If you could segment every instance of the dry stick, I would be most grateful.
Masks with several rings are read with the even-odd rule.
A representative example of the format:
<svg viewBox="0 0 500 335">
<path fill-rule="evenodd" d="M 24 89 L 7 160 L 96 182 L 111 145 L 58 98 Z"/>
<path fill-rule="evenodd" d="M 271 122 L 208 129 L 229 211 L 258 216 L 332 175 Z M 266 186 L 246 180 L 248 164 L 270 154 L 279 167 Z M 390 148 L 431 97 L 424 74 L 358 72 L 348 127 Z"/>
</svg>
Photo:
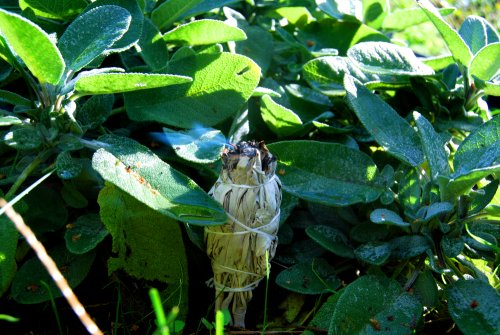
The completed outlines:
<svg viewBox="0 0 500 335">
<path fill-rule="evenodd" d="M 38 240 L 31 229 L 25 224 L 21 216 L 12 208 L 12 204 L 7 203 L 3 198 L 0 198 L 0 205 L 2 210 L 15 225 L 17 229 L 24 237 L 28 243 L 35 252 L 37 256 L 45 267 L 56 284 L 59 288 L 73 310 L 91 335 L 102 335 L 103 333 L 92 319 L 78 299 L 70 287 L 53 260 L 47 253 L 45 247 Z"/>
</svg>

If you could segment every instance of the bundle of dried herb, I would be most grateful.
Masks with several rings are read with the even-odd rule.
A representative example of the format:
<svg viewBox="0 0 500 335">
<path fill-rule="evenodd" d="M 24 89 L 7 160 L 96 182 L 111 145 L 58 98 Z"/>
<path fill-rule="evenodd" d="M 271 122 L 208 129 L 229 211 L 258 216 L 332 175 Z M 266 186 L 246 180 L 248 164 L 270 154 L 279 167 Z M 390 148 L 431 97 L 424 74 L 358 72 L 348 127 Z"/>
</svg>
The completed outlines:
<svg viewBox="0 0 500 335">
<path fill-rule="evenodd" d="M 232 325 L 239 327 L 244 327 L 247 304 L 252 297 L 252 291 L 263 278 L 268 267 L 267 261 L 272 259 L 276 251 L 280 212 L 281 198 L 281 182 L 275 174 L 276 161 L 263 142 L 259 143 L 253 141 L 237 143 L 231 150 L 225 150 L 222 155 L 223 167 L 219 178 L 209 193 L 212 197 L 222 204 L 227 213 L 229 218 L 226 224 L 219 226 L 205 227 L 205 237 L 208 255 L 211 259 L 214 276 L 212 281 L 216 292 L 216 310 L 229 309 L 232 314 Z M 266 251 L 270 255 L 266 261 Z"/>
</svg>

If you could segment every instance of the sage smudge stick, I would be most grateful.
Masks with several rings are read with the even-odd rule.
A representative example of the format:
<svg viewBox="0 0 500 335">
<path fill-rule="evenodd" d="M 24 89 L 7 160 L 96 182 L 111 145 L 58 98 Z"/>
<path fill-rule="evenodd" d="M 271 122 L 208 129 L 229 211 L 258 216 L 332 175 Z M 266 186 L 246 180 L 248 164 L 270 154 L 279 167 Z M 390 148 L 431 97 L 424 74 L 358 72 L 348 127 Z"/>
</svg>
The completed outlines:
<svg viewBox="0 0 500 335">
<path fill-rule="evenodd" d="M 222 204 L 229 218 L 225 225 L 205 227 L 205 238 L 207 249 L 207 253 L 211 260 L 214 276 L 211 282 L 215 288 L 215 310 L 228 309 L 232 315 L 232 325 L 244 328 L 247 305 L 252 297 L 252 291 L 264 277 L 270 264 L 267 264 L 273 257 L 276 252 L 281 200 L 281 182 L 275 173 L 276 167 L 276 161 L 263 142 L 241 142 L 230 149 L 226 149 L 222 154 L 223 167 L 220 176 L 209 193 L 215 200 Z M 266 252 L 270 257 L 266 261 Z"/>
</svg>

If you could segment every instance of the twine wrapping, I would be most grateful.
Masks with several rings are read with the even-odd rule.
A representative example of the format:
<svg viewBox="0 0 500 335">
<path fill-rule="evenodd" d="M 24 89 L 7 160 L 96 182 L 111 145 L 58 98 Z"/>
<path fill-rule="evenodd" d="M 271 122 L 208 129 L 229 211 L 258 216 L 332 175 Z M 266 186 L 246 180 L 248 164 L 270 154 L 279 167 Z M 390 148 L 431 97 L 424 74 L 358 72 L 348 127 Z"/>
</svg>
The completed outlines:
<svg viewBox="0 0 500 335">
<path fill-rule="evenodd" d="M 264 277 L 270 264 L 266 264 L 266 250 L 269 254 L 269 261 L 273 258 L 277 245 L 277 235 L 279 224 L 281 197 L 281 182 L 275 174 L 276 161 L 263 142 L 241 142 L 231 150 L 225 150 L 222 155 L 223 165 L 221 174 L 209 193 L 215 200 L 222 204 L 229 217 L 227 224 L 219 226 L 205 227 L 205 239 L 207 247 L 207 253 L 211 260 L 214 277 L 207 283 L 215 288 L 216 302 L 215 306 L 216 310 L 227 309 L 232 313 L 232 325 L 244 328 L 247 304 L 252 297 L 252 291 Z"/>
</svg>

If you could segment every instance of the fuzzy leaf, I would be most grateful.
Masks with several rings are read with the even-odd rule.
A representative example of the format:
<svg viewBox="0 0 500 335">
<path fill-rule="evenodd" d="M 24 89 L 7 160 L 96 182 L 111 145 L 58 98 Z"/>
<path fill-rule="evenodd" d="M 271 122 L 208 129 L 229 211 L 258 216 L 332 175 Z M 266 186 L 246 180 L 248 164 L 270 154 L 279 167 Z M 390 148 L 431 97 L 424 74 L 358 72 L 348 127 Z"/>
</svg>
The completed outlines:
<svg viewBox="0 0 500 335">
<path fill-rule="evenodd" d="M 386 209 L 376 209 L 370 213 L 370 219 L 373 223 L 378 224 L 382 224 L 393 225 L 403 227 L 407 227 L 411 225 L 409 223 L 404 221 L 398 214 L 390 210 Z"/>
<path fill-rule="evenodd" d="M 14 51 L 23 61 L 27 67 L 40 82 L 56 85 L 59 81 L 64 72 L 65 66 L 63 58 L 57 47 L 45 31 L 35 24 L 22 16 L 0 9 L 0 31 Z"/>
<path fill-rule="evenodd" d="M 415 55 L 411 49 L 393 44 L 384 42 L 365 42 L 357 44 L 349 49 L 347 53 L 348 57 L 358 66 L 366 71 L 378 74 L 417 76 L 424 76 L 433 75 L 434 71 L 429 67 L 421 62 Z"/>
<path fill-rule="evenodd" d="M 424 253 L 429 249 L 432 249 L 432 245 L 428 238 L 420 235 L 405 235 L 393 239 L 389 241 L 389 243 L 391 250 L 391 257 L 400 260 L 407 259 L 415 257 Z"/>
<path fill-rule="evenodd" d="M 493 43 L 486 46 L 479 50 L 472 60 L 470 66 L 469 70 L 471 75 L 485 81 L 490 80 L 494 78 L 500 74 L 500 70 L 498 62 L 500 58 L 500 43 Z"/>
<path fill-rule="evenodd" d="M 189 178 L 170 167 L 148 149 L 133 140 L 123 137 L 106 135 L 98 139 L 103 146 L 94 154 L 92 162 L 93 168 L 100 173 L 105 180 L 114 184 L 141 202 L 162 214 L 184 222 L 201 225 L 219 224 L 225 222 L 226 216 L 222 207 Z"/>
<path fill-rule="evenodd" d="M 466 175 L 474 171 L 495 171 L 500 169 L 500 115 L 486 122 L 469 135 L 461 144 L 457 150 L 453 162 L 455 169 L 454 176 L 458 177 Z"/>
<path fill-rule="evenodd" d="M 421 8 L 415 7 L 417 8 L 412 8 L 396 9 L 388 14 L 384 19 L 382 26 L 383 30 L 403 30 L 410 27 L 429 21 L 429 18 Z M 453 13 L 455 9 L 453 8 L 439 8 L 439 13 L 444 16 Z"/>
<path fill-rule="evenodd" d="M 58 41 L 58 46 L 66 63 L 67 69 L 75 72 L 81 69 L 91 62 L 109 48 L 126 33 L 130 25 L 131 17 L 128 11 L 121 7 L 117 6 L 100 6 L 86 12 L 75 19 L 65 31 Z"/>
<path fill-rule="evenodd" d="M 460 280 L 449 287 L 446 291 L 446 295 L 448 302 L 448 307 L 450 314 L 460 330 L 465 334 L 498 334 L 500 331 L 500 297 L 497 291 L 485 282 L 478 280 Z"/>
<path fill-rule="evenodd" d="M 498 34 L 497 29 L 490 24 L 487 20 L 479 16 L 471 15 L 466 18 L 462 24 L 458 32 L 467 44 L 474 55 L 481 49 L 485 46 L 489 44 L 499 42 L 500 38 Z"/>
<path fill-rule="evenodd" d="M 206 126 L 212 126 L 234 115 L 248 99 L 257 85 L 260 77 L 260 70 L 256 64 L 245 56 L 227 53 L 220 53 L 216 54 L 206 54 L 190 55 L 175 61 L 170 61 L 169 70 L 176 74 L 193 77 L 192 83 L 138 92 L 125 94 L 125 103 L 128 115 L 133 121 L 155 121 L 177 127 L 184 128 L 191 128 L 197 123 Z"/>
<path fill-rule="evenodd" d="M 158 70 L 166 66 L 168 61 L 168 51 L 166 43 L 163 40 L 160 32 L 158 29 L 149 19 L 145 18 L 144 23 L 142 34 L 138 44 L 141 50 L 140 54 L 144 60 L 145 63 L 153 70 Z"/>
<path fill-rule="evenodd" d="M 176 132 L 166 128 L 164 128 L 164 133 L 156 133 L 152 134 L 154 139 L 161 142 L 165 142 L 173 148 L 178 156 L 188 161 L 203 164 L 213 163 L 220 159 L 221 153 L 226 143 L 226 139 L 222 133 L 218 130 L 210 128 L 194 128 L 188 131 L 180 131 Z"/>
<path fill-rule="evenodd" d="M 302 122 L 299 116 L 289 109 L 273 101 L 269 95 L 265 95 L 262 97 L 261 114 L 263 119 L 267 126 L 276 134 L 280 137 L 285 137 L 293 134 L 302 129 Z"/>
<path fill-rule="evenodd" d="M 36 149 L 42 145 L 42 139 L 38 131 L 32 126 L 23 125 L 12 129 L 4 135 L 3 140 L 6 145 L 14 148 L 20 150 L 29 150 Z"/>
<path fill-rule="evenodd" d="M 279 142 L 268 145 L 269 149 L 280 159 L 278 168 L 283 185 L 284 190 L 300 198 L 329 205 L 344 206 L 356 203 L 365 203 L 375 201 L 384 190 L 383 182 L 376 166 L 369 156 L 357 150 L 338 144 L 309 141 L 292 141 L 288 142 Z"/>
<path fill-rule="evenodd" d="M 152 11 L 151 16 L 152 22 L 160 29 L 171 26 L 173 23 L 181 17 L 181 15 L 201 2 L 204 2 L 201 0 L 167 0 L 162 3 L 156 8 Z"/>
<path fill-rule="evenodd" d="M 238 41 L 245 40 L 247 37 L 243 30 L 229 25 L 222 21 L 207 19 L 203 19 L 190 22 L 179 26 L 163 35 L 163 39 L 167 42 L 175 44 L 185 45 L 186 44 L 191 46 L 224 43 L 230 41 Z"/>
<path fill-rule="evenodd" d="M 22 304 L 33 304 L 48 301 L 55 298 L 62 297 L 62 294 L 50 276 L 37 257 L 33 257 L 24 263 L 16 274 L 12 286 L 12 296 L 15 301 Z M 49 255 L 53 258 L 59 269 L 64 268 L 64 276 L 70 286 L 73 288 L 79 285 L 85 278 L 89 272 L 95 257 L 95 253 L 91 252 L 81 255 L 76 255 L 69 252 L 64 245 L 59 245 L 48 251 Z M 41 283 L 47 283 L 48 288 Z"/>
<path fill-rule="evenodd" d="M 55 164 L 56 168 L 57 174 L 60 178 L 65 180 L 72 179 L 78 176 L 82 170 L 82 163 L 80 160 L 72 158 L 70 153 L 67 151 L 63 151 L 57 156 Z"/>
<path fill-rule="evenodd" d="M 329 56 L 324 56 L 308 61 L 303 67 L 303 72 L 304 78 L 312 87 L 325 94 L 332 96 L 345 94 L 343 83 L 344 75 L 348 74 L 354 77 L 364 83 L 381 79 L 377 75 L 369 73 L 365 73 L 360 69 L 347 57 Z"/>
<path fill-rule="evenodd" d="M 128 73 L 104 73 L 102 74 L 98 74 L 86 76 L 81 78 L 76 82 L 75 89 L 78 95 L 101 94 L 119 93 L 143 90 L 162 87 L 179 84 L 188 83 L 193 80 L 189 77 L 176 75 L 162 74 Z"/>
<path fill-rule="evenodd" d="M 182 309 L 187 309 L 189 280 L 186 253 L 181 228 L 178 222 L 146 206 L 129 195 L 108 183 L 101 191 L 98 198 L 98 202 L 101 209 L 101 219 L 112 237 L 112 249 L 115 254 L 108 261 L 108 267 L 109 271 L 123 270 L 133 277 L 152 281 L 159 281 L 168 285 L 165 293 Z"/>
<path fill-rule="evenodd" d="M 276 282 L 278 285 L 291 291 L 303 294 L 319 294 L 337 289 L 340 285 L 340 280 L 335 274 L 335 269 L 323 259 L 314 259 L 313 261 L 309 261 L 297 264 L 279 273 L 276 278 Z"/>
<path fill-rule="evenodd" d="M 144 15 L 141 9 L 138 4 L 138 0 L 96 0 L 86 7 L 85 11 L 88 11 L 100 6 L 107 5 L 112 5 L 119 6 L 125 9 L 129 12 L 131 16 L 131 20 L 130 25 L 126 33 L 117 41 L 113 45 L 106 53 L 117 52 L 125 51 L 137 43 L 141 35 L 143 26 Z"/>
<path fill-rule="evenodd" d="M 360 246 L 354 250 L 355 256 L 360 260 L 369 264 L 375 265 L 379 266 L 383 264 L 388 260 L 391 255 L 391 248 L 389 243 L 383 242 L 370 242 Z"/>
<path fill-rule="evenodd" d="M 96 95 L 89 98 L 81 107 L 77 109 L 76 119 L 84 130 L 93 129 L 99 127 L 111 114 L 114 101 L 114 95 L 110 94 L 108 95 L 102 94 L 104 95 Z"/>
<path fill-rule="evenodd" d="M 368 275 L 357 279 L 345 288 L 337 303 L 331 322 L 334 334 L 344 335 L 365 334 L 376 334 L 381 330 L 393 334 L 405 334 L 410 333 L 415 330 L 422 313 L 422 306 L 419 302 L 416 297 L 404 292 L 397 282 L 394 280 L 382 277 Z"/>
<path fill-rule="evenodd" d="M 448 161 L 448 155 L 445 150 L 442 138 L 435 131 L 431 123 L 427 119 L 417 112 L 413 112 L 413 116 L 418 129 L 418 133 L 420 138 L 425 156 L 429 165 L 430 172 L 432 180 L 437 180 L 438 175 L 447 176 L 450 174 L 450 169 Z"/>
<path fill-rule="evenodd" d="M 339 256 L 346 258 L 354 258 L 354 254 L 352 248 L 348 245 L 348 241 L 345 235 L 339 230 L 335 228 L 329 226 L 321 225 L 314 225 L 306 228 L 306 234 L 312 239 L 324 248 Z"/>
<path fill-rule="evenodd" d="M 87 6 L 87 2 L 84 0 L 19 0 L 19 4 L 20 8 L 24 11 L 28 8 L 32 10 L 36 16 L 39 16 L 50 19 L 69 20 L 76 16 Z"/>
<path fill-rule="evenodd" d="M 18 232 L 12 222 L 3 214 L 0 218 L 0 236 L 2 243 L 0 243 L 0 297 L 9 287 L 11 282 L 14 277 L 17 268 L 15 259 L 18 237 Z"/>
<path fill-rule="evenodd" d="M 494 198 L 499 186 L 500 180 L 497 179 L 492 181 L 487 185 L 480 189 L 471 193 L 472 199 L 469 209 L 468 213 L 469 215 L 476 214 L 483 210 Z"/>
<path fill-rule="evenodd" d="M 468 66 L 472 56 L 470 49 L 462 38 L 443 18 L 437 9 L 433 6 L 429 0 L 421 0 L 417 1 L 419 5 L 424 11 L 442 36 L 447 46 L 451 52 L 455 60 L 463 66 Z"/>
<path fill-rule="evenodd" d="M 95 214 L 87 214 L 77 218 L 75 223 L 67 226 L 64 237 L 68 250 L 75 254 L 83 254 L 95 248 L 108 234 L 108 232 L 101 222 L 99 215 Z"/>
<path fill-rule="evenodd" d="M 346 75 L 344 79 L 344 86 L 347 92 L 346 98 L 349 105 L 356 114 L 367 130 L 383 148 L 396 157 L 412 166 L 416 166 L 420 164 L 424 161 L 424 157 L 420 141 L 418 135 L 408 123 L 389 105 L 379 97 L 372 93 L 353 77 Z"/>
<path fill-rule="evenodd" d="M 110 272 L 121 268 L 137 278 L 149 280 L 157 280 L 174 285 L 179 285 L 179 279 L 184 279 L 185 273 L 187 269 L 186 258 L 181 231 L 178 222 L 151 209 L 111 184 L 107 184 L 99 194 L 98 202 L 101 208 L 101 218 L 113 239 L 113 251 L 118 255 L 109 260 Z"/>
</svg>

